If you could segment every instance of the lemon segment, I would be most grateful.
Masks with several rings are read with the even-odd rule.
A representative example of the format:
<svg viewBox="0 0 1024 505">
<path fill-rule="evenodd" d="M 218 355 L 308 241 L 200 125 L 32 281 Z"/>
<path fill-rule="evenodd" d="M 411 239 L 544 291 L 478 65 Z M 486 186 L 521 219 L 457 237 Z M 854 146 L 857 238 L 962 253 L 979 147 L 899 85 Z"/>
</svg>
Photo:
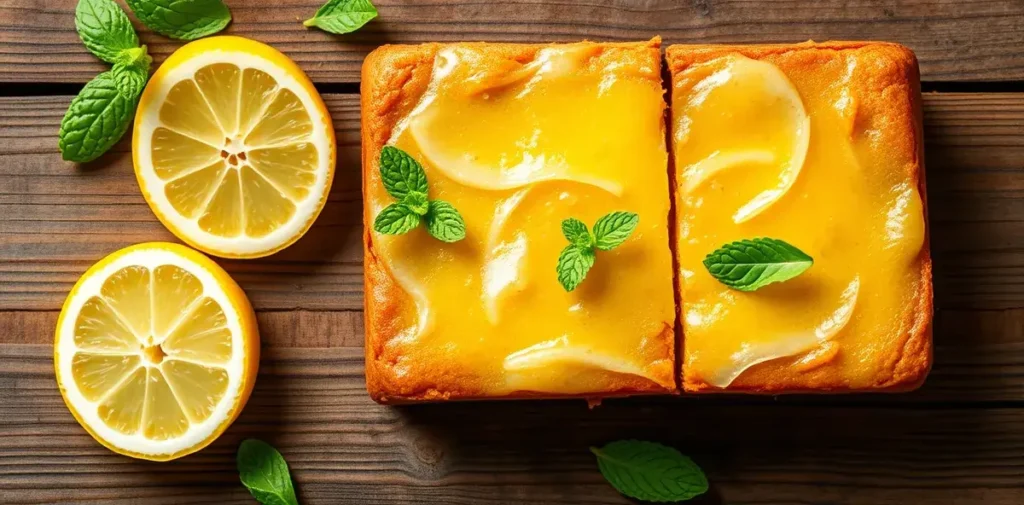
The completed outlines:
<svg viewBox="0 0 1024 505">
<path fill-rule="evenodd" d="M 54 358 L 58 383 L 66 404 L 80 424 L 99 442 L 118 453 L 149 460 L 169 460 L 199 450 L 217 438 L 241 411 L 254 384 L 260 344 L 254 314 L 243 292 L 218 265 L 199 253 L 177 244 L 153 243 L 134 246 L 115 252 L 92 267 L 73 288 L 58 319 Z"/>
<path fill-rule="evenodd" d="M 326 202 L 335 167 L 335 140 L 332 122 L 322 100 L 305 74 L 283 54 L 263 44 L 239 37 L 225 36 L 202 39 L 184 46 L 170 56 L 150 80 L 138 107 L 133 138 L 133 153 L 137 178 L 147 202 L 164 225 L 178 237 L 197 248 L 213 255 L 242 258 L 266 256 L 287 247 L 306 232 Z"/>
</svg>

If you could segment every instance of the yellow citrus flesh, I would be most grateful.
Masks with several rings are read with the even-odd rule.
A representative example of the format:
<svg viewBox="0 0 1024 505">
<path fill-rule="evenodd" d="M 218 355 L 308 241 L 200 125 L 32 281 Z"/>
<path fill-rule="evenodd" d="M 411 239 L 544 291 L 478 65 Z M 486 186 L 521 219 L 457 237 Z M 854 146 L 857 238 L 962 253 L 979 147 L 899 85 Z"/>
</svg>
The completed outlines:
<svg viewBox="0 0 1024 505">
<path fill-rule="evenodd" d="M 122 249 L 101 260 L 82 276 L 69 295 L 57 324 L 54 356 L 57 380 L 65 401 L 75 418 L 95 439 L 117 453 L 162 462 L 197 451 L 216 439 L 241 411 L 253 387 L 259 359 L 259 338 L 253 311 L 243 292 L 219 266 L 204 256 L 179 244 L 149 243 Z"/>
<path fill-rule="evenodd" d="M 335 166 L 334 131 L 326 108 L 310 81 L 288 57 L 266 45 L 240 37 L 222 36 L 195 41 L 177 50 L 155 73 L 140 100 L 133 139 L 133 152 L 137 177 L 147 201 L 158 217 L 176 236 L 207 253 L 227 257 L 256 257 L 268 255 L 290 245 L 305 233 L 324 205 Z"/>
</svg>

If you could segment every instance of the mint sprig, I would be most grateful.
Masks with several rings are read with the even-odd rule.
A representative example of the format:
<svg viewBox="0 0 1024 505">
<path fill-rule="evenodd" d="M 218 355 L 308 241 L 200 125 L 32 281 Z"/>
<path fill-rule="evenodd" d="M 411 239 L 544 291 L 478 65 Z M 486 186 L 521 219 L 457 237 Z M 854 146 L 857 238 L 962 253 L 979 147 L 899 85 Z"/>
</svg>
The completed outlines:
<svg viewBox="0 0 1024 505">
<path fill-rule="evenodd" d="M 596 260 L 596 249 L 606 251 L 619 247 L 633 232 L 639 223 L 639 216 L 633 212 L 616 211 L 602 217 L 595 222 L 593 234 L 589 231 L 585 223 L 575 218 L 564 219 L 561 224 L 563 234 L 570 244 L 560 252 L 556 269 L 558 280 L 567 292 L 575 290 L 584 279 Z"/>
<path fill-rule="evenodd" d="M 313 17 L 303 22 L 305 27 L 316 27 L 328 32 L 336 34 L 345 34 L 355 31 L 377 16 L 378 12 L 369 0 L 329 0 L 319 8 Z"/>
<path fill-rule="evenodd" d="M 117 63 L 119 56 L 123 51 L 139 47 L 139 40 L 128 16 L 113 0 L 80 0 L 76 6 L 75 19 L 76 30 L 87 49 L 100 59 L 111 64 Z"/>
<path fill-rule="evenodd" d="M 112 0 L 80 0 L 76 8 L 76 27 L 86 47 L 99 58 L 114 64 L 113 69 L 100 74 L 87 84 L 72 101 L 61 123 L 58 145 L 64 160 L 79 162 L 91 161 L 110 149 L 128 130 L 139 98 L 146 83 L 151 62 L 145 46 L 139 46 L 137 37 L 124 11 Z"/>
<path fill-rule="evenodd" d="M 156 32 L 175 39 L 192 40 L 218 32 L 225 28 L 231 22 L 231 13 L 222 0 L 126 0 L 126 2 L 142 23 Z"/>
<path fill-rule="evenodd" d="M 254 439 L 246 439 L 240 444 L 236 460 L 241 482 L 262 505 L 298 505 L 297 499 L 287 463 L 281 454 L 272 446 L 262 441 Z"/>
<path fill-rule="evenodd" d="M 398 201 L 389 205 L 376 216 L 373 227 L 378 233 L 394 235 L 407 233 L 425 222 L 428 233 L 439 240 L 449 243 L 456 242 L 465 238 L 466 232 L 464 220 L 457 210 L 449 203 L 441 200 L 429 200 L 428 195 L 428 183 L 424 169 L 412 156 L 398 148 L 385 145 L 380 154 L 380 170 L 382 182 L 386 191 Z"/>
<path fill-rule="evenodd" d="M 632 498 L 653 502 L 675 502 L 689 500 L 708 491 L 708 482 L 702 470 L 692 460 L 675 449 L 658 443 L 634 440 L 623 440 L 610 443 L 601 448 L 591 447 L 591 451 L 597 458 L 599 470 L 609 483 L 619 492 Z"/>
<path fill-rule="evenodd" d="M 798 248 L 781 240 L 769 238 L 756 238 L 736 241 L 725 245 L 706 256 L 703 263 L 712 276 L 730 288 L 742 291 L 754 291 L 770 284 L 789 280 L 801 274 L 813 265 L 813 259 Z"/>
</svg>

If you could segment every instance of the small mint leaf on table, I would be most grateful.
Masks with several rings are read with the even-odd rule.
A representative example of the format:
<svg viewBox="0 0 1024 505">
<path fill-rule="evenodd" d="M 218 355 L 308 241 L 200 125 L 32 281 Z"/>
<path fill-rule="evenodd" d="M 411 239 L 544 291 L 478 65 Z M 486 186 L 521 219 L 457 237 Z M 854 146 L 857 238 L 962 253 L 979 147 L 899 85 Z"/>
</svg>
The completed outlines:
<svg viewBox="0 0 1024 505">
<path fill-rule="evenodd" d="M 619 492 L 629 497 L 650 502 L 675 502 L 689 500 L 708 491 L 708 482 L 703 472 L 692 460 L 673 448 L 651 442 L 632 440 L 623 440 L 610 443 L 601 448 L 592 447 L 591 451 L 597 458 L 599 470 L 609 483 Z"/>
<path fill-rule="evenodd" d="M 254 439 L 246 439 L 239 446 L 236 461 L 240 479 L 243 484 L 262 505 L 298 505 L 297 499 L 287 463 L 281 454 L 272 446 L 262 441 Z"/>
<path fill-rule="evenodd" d="M 420 216 L 406 205 L 399 203 L 393 203 L 381 211 L 375 219 L 374 224 L 374 230 L 380 233 L 390 235 L 395 235 L 407 233 L 418 226 L 421 220 Z"/>
<path fill-rule="evenodd" d="M 316 27 L 328 32 L 336 34 L 345 34 L 355 31 L 377 16 L 378 12 L 369 0 L 329 0 L 319 8 L 313 17 L 303 22 L 305 27 Z"/>
<path fill-rule="evenodd" d="M 450 243 L 462 240 L 466 235 L 466 230 L 464 220 L 457 210 L 450 204 L 444 201 L 438 200 L 433 200 L 429 202 L 429 210 L 425 216 L 427 229 L 430 235 L 444 242 Z"/>
<path fill-rule="evenodd" d="M 130 96 L 119 90 L 114 69 L 100 74 L 90 81 L 72 101 L 61 123 L 58 145 L 64 160 L 79 162 L 87 162 L 95 159 L 112 147 L 124 134 L 131 123 L 133 113 L 138 101 L 139 95 Z"/>
<path fill-rule="evenodd" d="M 410 193 L 421 193 L 425 198 L 428 192 L 428 184 L 424 169 L 414 158 L 398 148 L 391 146 L 386 146 L 381 150 L 380 163 L 380 170 L 384 187 L 391 196 L 397 200 L 402 200 Z"/>
<path fill-rule="evenodd" d="M 781 240 L 769 238 L 755 238 L 747 240 L 740 240 L 727 244 L 707 255 L 703 263 L 712 276 L 730 288 L 742 291 L 754 291 L 770 284 L 789 280 L 801 274 L 813 265 L 813 259 L 798 248 Z"/>
<path fill-rule="evenodd" d="M 113 64 L 117 62 L 118 55 L 123 51 L 139 46 L 139 40 L 128 16 L 114 0 L 79 0 L 75 13 L 75 23 L 76 29 L 82 41 L 89 51 L 105 62 Z"/>
<path fill-rule="evenodd" d="M 148 72 L 137 67 L 128 65 L 116 64 L 110 72 L 115 82 L 115 86 L 119 93 L 126 97 L 132 97 L 132 101 L 137 100 L 145 86 L 148 76 Z"/>
<path fill-rule="evenodd" d="M 585 223 L 575 218 L 568 218 L 563 220 L 561 225 L 563 234 L 570 243 L 583 247 L 590 247 L 594 245 L 594 238 L 590 233 Z"/>
<path fill-rule="evenodd" d="M 607 251 L 619 246 L 631 235 L 638 225 L 639 216 L 633 212 L 616 211 L 602 217 L 595 223 L 594 228 L 595 246 L 599 249 Z"/>
<path fill-rule="evenodd" d="M 125 0 L 129 6 L 143 24 L 155 31 L 169 37 L 184 40 L 192 40 L 219 32 L 231 22 L 231 13 L 222 0 Z"/>
<path fill-rule="evenodd" d="M 584 279 L 589 271 L 595 263 L 595 254 L 592 248 L 586 248 L 572 244 L 563 249 L 558 259 L 558 263 L 556 269 L 559 282 L 568 293 L 575 290 Z"/>
</svg>

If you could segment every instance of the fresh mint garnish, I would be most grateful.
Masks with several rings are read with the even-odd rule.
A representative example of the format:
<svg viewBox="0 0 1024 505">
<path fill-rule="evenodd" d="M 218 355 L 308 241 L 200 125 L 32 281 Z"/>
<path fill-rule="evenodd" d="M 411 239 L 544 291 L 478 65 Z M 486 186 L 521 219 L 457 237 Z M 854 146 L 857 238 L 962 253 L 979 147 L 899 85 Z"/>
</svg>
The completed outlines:
<svg viewBox="0 0 1024 505">
<path fill-rule="evenodd" d="M 76 26 L 85 46 L 98 57 L 114 65 L 113 69 L 100 74 L 88 83 L 72 101 L 61 123 L 58 145 L 64 160 L 79 162 L 91 161 L 110 149 L 124 134 L 129 127 L 140 96 L 147 81 L 151 60 L 144 46 L 139 46 L 137 37 L 127 16 L 113 0 L 80 0 L 76 7 Z"/>
<path fill-rule="evenodd" d="M 567 292 L 573 291 L 584 279 L 596 260 L 595 253 L 592 247 L 581 247 L 577 245 L 570 245 L 563 249 L 559 256 L 557 266 L 558 280 Z"/>
<path fill-rule="evenodd" d="M 369 0 L 329 0 L 317 10 L 313 17 L 303 22 L 304 26 L 309 27 L 314 26 L 331 33 L 338 34 L 350 33 L 360 28 L 379 14 Z"/>
<path fill-rule="evenodd" d="M 429 209 L 425 216 L 427 229 L 431 235 L 441 241 L 451 243 L 459 241 L 465 238 L 466 233 L 465 224 L 461 216 L 455 208 L 450 204 L 446 202 L 438 200 L 429 201 Z"/>
<path fill-rule="evenodd" d="M 725 245 L 710 254 L 704 259 L 703 263 L 712 276 L 731 288 L 742 291 L 753 291 L 773 283 L 789 280 L 801 274 L 813 265 L 813 259 L 796 247 L 781 240 L 769 238 L 756 238 L 736 241 Z"/>
<path fill-rule="evenodd" d="M 570 243 L 560 254 L 556 268 L 558 280 L 567 292 L 571 292 L 578 287 L 594 264 L 596 249 L 607 251 L 619 246 L 633 233 L 639 223 L 639 216 L 633 212 L 617 211 L 601 217 L 595 224 L 592 234 L 583 222 L 575 218 L 564 219 L 561 224 L 563 234 Z"/>
<path fill-rule="evenodd" d="M 673 502 L 689 500 L 708 491 L 708 482 L 703 472 L 692 460 L 675 449 L 657 443 L 634 440 L 623 440 L 610 443 L 601 448 L 591 447 L 591 451 L 597 458 L 599 470 L 609 483 L 622 494 L 635 499 L 654 502 Z"/>
<path fill-rule="evenodd" d="M 139 47 L 139 40 L 127 14 L 120 8 L 114 0 L 80 0 L 76 6 L 75 17 L 76 30 L 87 49 L 103 61 L 112 64 L 117 63 L 119 55 L 124 51 Z"/>
<path fill-rule="evenodd" d="M 449 203 L 441 200 L 429 200 L 427 179 L 424 169 L 414 158 L 400 149 L 392 146 L 386 146 L 381 150 L 380 163 L 380 170 L 382 182 L 388 194 L 397 200 L 379 213 L 374 221 L 374 230 L 383 234 L 394 235 L 407 233 L 425 221 L 427 230 L 430 235 L 444 242 L 456 242 L 465 238 L 466 232 L 464 220 L 457 210 Z"/>
<path fill-rule="evenodd" d="M 378 232 L 384 234 L 393 235 L 404 234 L 419 226 L 421 220 L 421 216 L 408 206 L 401 203 L 393 203 L 381 211 L 375 219 L 374 224 L 374 229 Z"/>
<path fill-rule="evenodd" d="M 222 0 L 125 0 L 129 6 L 143 24 L 155 31 L 169 37 L 184 40 L 192 40 L 218 32 L 225 28 L 231 20 L 231 13 Z"/>
<path fill-rule="evenodd" d="M 247 439 L 240 444 L 237 454 L 237 467 L 241 481 L 257 501 L 264 505 L 299 505 L 294 489 L 287 463 L 281 454 L 272 446 L 262 441 L 254 439 Z"/>
</svg>

